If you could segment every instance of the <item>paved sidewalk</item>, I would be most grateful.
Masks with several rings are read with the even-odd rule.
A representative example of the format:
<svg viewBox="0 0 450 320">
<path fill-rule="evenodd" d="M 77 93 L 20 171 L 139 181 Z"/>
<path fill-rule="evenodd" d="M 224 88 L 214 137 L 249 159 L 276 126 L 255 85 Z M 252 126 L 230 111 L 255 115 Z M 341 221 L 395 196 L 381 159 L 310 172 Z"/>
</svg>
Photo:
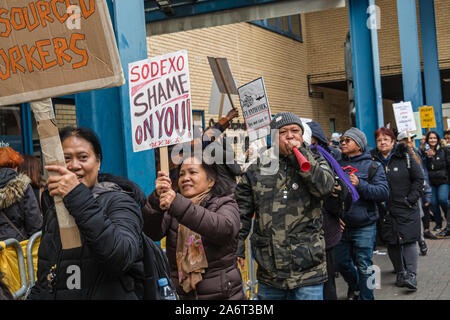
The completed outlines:
<svg viewBox="0 0 450 320">
<path fill-rule="evenodd" d="M 399 288 L 394 285 L 397 276 L 393 272 L 393 267 L 390 261 L 385 247 L 377 247 L 378 250 L 386 255 L 374 254 L 373 261 L 374 265 L 380 266 L 381 272 L 381 289 L 374 289 L 375 300 L 450 300 L 450 239 L 436 240 L 431 240 L 425 239 L 429 250 L 426 256 L 419 256 L 417 280 L 418 284 L 418 289 L 415 293 L 403 288 Z M 338 300 L 346 299 L 347 289 L 347 285 L 340 274 L 336 281 Z"/>
</svg>

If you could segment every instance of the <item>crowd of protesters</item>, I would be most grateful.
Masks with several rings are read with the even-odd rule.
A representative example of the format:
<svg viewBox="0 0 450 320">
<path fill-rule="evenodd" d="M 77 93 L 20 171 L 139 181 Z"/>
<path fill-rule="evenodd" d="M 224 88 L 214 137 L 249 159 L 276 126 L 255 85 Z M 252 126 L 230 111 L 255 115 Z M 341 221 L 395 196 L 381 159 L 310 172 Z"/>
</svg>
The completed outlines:
<svg viewBox="0 0 450 320">
<path fill-rule="evenodd" d="M 232 110 L 212 128 L 203 132 L 199 130 L 192 142 L 184 145 L 178 163 L 170 162 L 170 173 L 158 170 L 154 191 L 147 196 L 132 180 L 100 172 L 103 159 L 101 142 L 93 131 L 87 128 L 64 128 L 59 132 L 67 167 L 52 165 L 44 167 L 52 175 L 43 183 L 40 159 L 29 156 L 23 156 L 8 147 L 0 148 L 0 240 L 14 238 L 21 241 L 42 229 L 38 258 L 37 280 L 27 299 L 142 299 L 144 270 L 142 232 L 157 242 L 166 236 L 166 253 L 170 268 L 170 277 L 181 299 L 199 299 L 232 300 L 247 299 L 240 269 L 248 259 L 254 258 L 257 264 L 258 298 L 262 300 L 337 300 L 335 277 L 339 272 L 348 286 L 347 300 L 373 300 L 374 294 L 369 279 L 373 272 L 372 258 L 376 243 L 380 241 L 385 245 L 397 277 L 395 286 L 418 290 L 418 254 L 426 255 L 428 250 L 425 239 L 442 239 L 450 235 L 450 223 L 444 224 L 444 216 L 448 222 L 448 207 L 450 156 L 450 132 L 445 132 L 442 142 L 437 132 L 429 131 L 416 149 L 407 133 L 395 134 L 390 128 L 381 127 L 374 134 L 376 144 L 371 150 L 364 132 L 352 127 L 342 134 L 333 133 L 329 140 L 317 121 L 304 123 L 297 115 L 287 112 L 278 113 L 271 121 L 271 146 L 249 163 L 239 167 L 233 156 L 231 162 L 227 161 L 234 147 L 227 145 L 224 132 L 239 112 Z M 81 247 L 63 251 L 53 196 L 59 196 L 78 227 L 82 243 Z M 74 264 L 81 270 L 81 281 L 68 287 Z M 213 149 L 209 160 L 203 153 L 185 151 Z M 252 256 L 246 256 L 246 243 L 249 236 Z M 433 230 L 429 224 L 432 219 L 436 223 Z M 304 169 L 302 162 L 308 162 L 308 169 Z"/>
</svg>

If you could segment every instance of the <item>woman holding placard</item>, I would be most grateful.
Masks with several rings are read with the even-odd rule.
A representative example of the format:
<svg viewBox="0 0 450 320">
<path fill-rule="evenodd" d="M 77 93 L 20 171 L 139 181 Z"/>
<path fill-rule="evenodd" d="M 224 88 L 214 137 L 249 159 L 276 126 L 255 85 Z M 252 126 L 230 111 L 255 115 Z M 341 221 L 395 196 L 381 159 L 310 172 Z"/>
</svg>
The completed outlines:
<svg viewBox="0 0 450 320">
<path fill-rule="evenodd" d="M 447 218 L 447 225 L 445 229 L 436 234 L 437 237 L 443 237 L 450 236 L 450 227 L 448 211 L 448 203 L 450 171 L 450 149 L 440 143 L 441 140 L 437 132 L 431 131 L 426 134 L 423 160 L 429 175 L 429 179 L 432 190 L 432 194 L 431 209 L 433 213 L 436 224 L 434 231 L 437 231 L 442 228 L 442 222 L 441 209 Z"/>
<path fill-rule="evenodd" d="M 64 128 L 60 133 L 61 142 L 67 167 L 53 165 L 45 166 L 49 173 L 59 172 L 59 175 L 51 175 L 47 181 L 47 188 L 42 195 L 42 208 L 44 216 L 44 226 L 38 254 L 38 267 L 36 284 L 32 289 L 29 299 L 64 299 L 79 300 L 83 299 L 134 300 L 140 298 L 139 286 L 134 280 L 133 271 L 143 269 L 141 240 L 142 220 L 139 204 L 139 195 L 143 192 L 131 182 L 123 178 L 106 175 L 110 178 L 107 182 L 103 175 L 99 175 L 102 158 L 102 152 L 99 140 L 95 133 L 87 128 Z M 74 217 L 80 232 L 82 243 L 81 247 L 63 250 L 61 244 L 61 240 L 53 196 L 61 196 L 70 215 Z"/>
<path fill-rule="evenodd" d="M 144 231 L 155 241 L 167 236 L 167 254 L 171 270 L 171 276 L 181 299 L 197 299 L 201 300 L 212 299 L 216 300 L 245 299 L 243 291 L 241 275 L 236 262 L 237 239 L 240 223 L 238 206 L 230 191 L 230 186 L 226 179 L 220 179 L 217 170 L 216 164 L 208 165 L 192 156 L 183 161 L 179 168 L 178 193 L 173 190 L 168 174 L 160 171 L 155 183 L 155 191 L 147 198 L 147 202 L 143 209 L 144 221 Z"/>
</svg>

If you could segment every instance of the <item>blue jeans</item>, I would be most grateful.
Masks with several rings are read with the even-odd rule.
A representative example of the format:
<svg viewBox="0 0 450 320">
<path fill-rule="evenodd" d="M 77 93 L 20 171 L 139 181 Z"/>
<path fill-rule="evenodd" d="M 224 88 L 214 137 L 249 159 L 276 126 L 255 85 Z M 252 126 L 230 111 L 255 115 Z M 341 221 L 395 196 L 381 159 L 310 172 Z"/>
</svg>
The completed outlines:
<svg viewBox="0 0 450 320">
<path fill-rule="evenodd" d="M 261 300 L 323 300 L 323 284 L 303 287 L 292 289 L 280 289 L 267 285 L 263 283 L 258 283 L 258 298 Z"/>
<path fill-rule="evenodd" d="M 372 266 L 372 260 L 374 244 L 376 236 L 376 225 L 374 222 L 373 224 L 365 227 L 354 229 L 344 229 L 341 240 L 335 248 L 336 269 L 340 272 L 347 283 L 351 291 L 359 291 L 359 300 L 374 300 L 373 290 L 367 286 L 368 278 L 374 273 L 368 268 Z"/>
<path fill-rule="evenodd" d="M 432 190 L 431 210 L 432 210 L 436 224 L 441 226 L 443 220 L 440 209 L 442 209 L 447 218 L 448 203 L 449 185 L 447 184 L 443 184 L 438 186 L 431 186 Z"/>
</svg>

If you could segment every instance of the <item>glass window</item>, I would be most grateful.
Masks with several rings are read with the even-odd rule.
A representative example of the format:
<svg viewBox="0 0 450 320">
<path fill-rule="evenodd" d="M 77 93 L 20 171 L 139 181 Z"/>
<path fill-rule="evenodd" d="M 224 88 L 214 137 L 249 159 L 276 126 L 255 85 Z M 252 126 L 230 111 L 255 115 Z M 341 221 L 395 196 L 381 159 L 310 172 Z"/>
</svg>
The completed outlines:
<svg viewBox="0 0 450 320">
<path fill-rule="evenodd" d="M 0 107 L 0 147 L 10 147 L 23 155 L 23 147 L 22 130 L 21 123 L 21 109 L 20 105 L 11 105 L 9 106 L 4 106 Z"/>
<path fill-rule="evenodd" d="M 285 32 L 290 32 L 291 30 L 290 31 L 289 20 L 290 20 L 289 17 L 281 17 L 280 19 L 279 17 L 280 23 L 280 29 L 284 31 Z"/>
<path fill-rule="evenodd" d="M 336 127 L 335 118 L 330 118 L 330 127 L 331 133 L 337 132 L 336 131 Z"/>
<path fill-rule="evenodd" d="M 291 23 L 292 27 L 291 31 L 294 35 L 299 36 L 301 36 L 301 24 L 300 19 L 301 19 L 300 15 L 295 15 L 297 16 L 291 16 Z"/>
<path fill-rule="evenodd" d="M 292 16 L 287 16 L 283 17 L 266 19 L 262 20 L 255 20 L 249 23 L 257 25 L 261 27 L 272 31 L 296 40 L 303 42 L 302 38 L 301 25 L 301 15 L 294 15 Z"/>
<path fill-rule="evenodd" d="M 193 119 L 193 125 L 202 129 L 203 132 L 204 128 L 204 112 L 202 111 L 194 110 L 192 111 Z"/>
</svg>

